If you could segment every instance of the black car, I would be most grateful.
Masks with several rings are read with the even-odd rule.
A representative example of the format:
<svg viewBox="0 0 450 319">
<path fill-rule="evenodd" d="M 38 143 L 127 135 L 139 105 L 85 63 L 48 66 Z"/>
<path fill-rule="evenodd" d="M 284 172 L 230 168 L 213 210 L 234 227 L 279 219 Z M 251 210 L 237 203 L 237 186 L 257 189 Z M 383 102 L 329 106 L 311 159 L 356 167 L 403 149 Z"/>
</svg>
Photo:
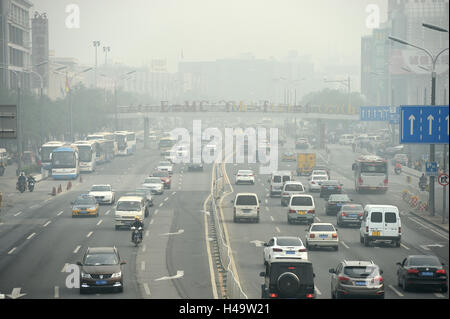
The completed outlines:
<svg viewBox="0 0 450 319">
<path fill-rule="evenodd" d="M 344 204 L 351 203 L 352 201 L 348 196 L 347 194 L 333 194 L 329 196 L 326 207 L 326 214 L 329 215 L 336 215 L 337 213 Z"/>
<path fill-rule="evenodd" d="M 398 285 L 402 287 L 404 291 L 406 291 L 413 287 L 430 287 L 438 289 L 444 293 L 448 291 L 447 275 L 446 271 L 443 267 L 443 265 L 436 256 L 428 255 L 410 255 L 401 262 L 396 263 L 399 267 L 397 271 L 397 275 Z"/>
<path fill-rule="evenodd" d="M 323 181 L 321 187 L 320 193 L 320 197 L 323 198 L 328 199 L 329 196 L 333 194 L 342 194 L 342 185 L 339 181 L 335 180 L 329 180 L 327 181 Z"/>
<path fill-rule="evenodd" d="M 289 298 L 292 299 L 311 299 L 315 298 L 314 274 L 312 264 L 309 260 L 287 259 L 277 260 L 266 264 L 266 271 L 260 273 L 260 276 L 265 278 L 265 283 L 261 286 L 263 299 Z"/>
<path fill-rule="evenodd" d="M 355 225 L 360 226 L 362 221 L 364 210 L 363 206 L 360 204 L 345 204 L 340 207 L 340 209 L 336 215 L 337 217 L 337 226 L 350 225 Z"/>
<path fill-rule="evenodd" d="M 201 163 L 190 163 L 188 166 L 188 171 L 203 171 L 203 164 Z"/>
</svg>

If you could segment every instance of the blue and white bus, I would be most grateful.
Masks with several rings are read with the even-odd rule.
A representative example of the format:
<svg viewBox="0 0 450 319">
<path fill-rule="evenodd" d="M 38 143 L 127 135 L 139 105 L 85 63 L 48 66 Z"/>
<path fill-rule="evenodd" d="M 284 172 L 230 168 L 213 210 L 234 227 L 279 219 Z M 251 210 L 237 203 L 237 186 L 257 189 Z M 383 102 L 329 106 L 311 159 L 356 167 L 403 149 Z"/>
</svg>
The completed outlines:
<svg viewBox="0 0 450 319">
<path fill-rule="evenodd" d="M 80 171 L 78 154 L 78 150 L 76 146 L 72 145 L 68 146 L 64 146 L 54 149 L 51 154 L 52 164 L 52 179 L 76 179 L 78 176 Z"/>
<path fill-rule="evenodd" d="M 53 151 L 57 148 L 58 148 L 68 144 L 67 143 L 60 141 L 50 141 L 48 142 L 43 144 L 40 149 L 40 155 L 42 166 L 42 172 L 41 172 L 44 177 L 51 175 L 51 167 L 52 162 L 51 155 Z"/>
<path fill-rule="evenodd" d="M 97 157 L 97 141 L 77 141 L 72 144 L 78 148 L 79 164 L 81 172 L 94 172 L 96 167 Z"/>
</svg>

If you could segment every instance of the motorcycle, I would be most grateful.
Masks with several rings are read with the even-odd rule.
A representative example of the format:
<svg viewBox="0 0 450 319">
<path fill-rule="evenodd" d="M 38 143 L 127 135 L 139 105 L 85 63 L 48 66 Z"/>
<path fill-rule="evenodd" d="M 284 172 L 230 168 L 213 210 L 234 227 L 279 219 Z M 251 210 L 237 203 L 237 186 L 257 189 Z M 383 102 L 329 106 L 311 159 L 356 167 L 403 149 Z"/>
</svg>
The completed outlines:
<svg viewBox="0 0 450 319">
<path fill-rule="evenodd" d="M 25 192 L 26 188 L 26 183 L 21 183 L 17 182 L 16 187 L 16 189 L 20 191 L 21 193 Z"/>
<path fill-rule="evenodd" d="M 425 191 L 427 187 L 427 183 L 425 182 L 419 182 L 419 188 L 421 191 Z"/>
<path fill-rule="evenodd" d="M 30 192 L 33 192 L 35 184 L 35 181 L 33 180 L 29 180 L 28 183 L 28 188 Z"/>
<path fill-rule="evenodd" d="M 137 247 L 139 243 L 143 242 L 142 241 L 142 227 L 139 227 L 137 230 L 136 227 L 131 227 L 131 229 L 133 232 L 132 237 L 132 241 L 135 245 L 135 247 Z"/>
<path fill-rule="evenodd" d="M 401 175 L 402 169 L 401 167 L 400 167 L 395 167 L 394 170 L 395 174 L 399 175 L 400 173 Z"/>
</svg>

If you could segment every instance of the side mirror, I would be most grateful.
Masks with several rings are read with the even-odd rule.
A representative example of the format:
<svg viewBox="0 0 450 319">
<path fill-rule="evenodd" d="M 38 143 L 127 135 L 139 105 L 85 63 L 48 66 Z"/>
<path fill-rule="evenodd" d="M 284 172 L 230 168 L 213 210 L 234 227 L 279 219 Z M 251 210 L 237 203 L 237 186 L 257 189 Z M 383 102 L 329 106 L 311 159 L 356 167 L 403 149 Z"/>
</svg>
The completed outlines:
<svg viewBox="0 0 450 319">
<path fill-rule="evenodd" d="M 82 266 L 82 263 L 79 261 L 75 263 L 79 266 Z"/>
<path fill-rule="evenodd" d="M 260 272 L 259 276 L 261 277 L 265 277 L 266 275 L 266 273 L 264 272 Z"/>
<path fill-rule="evenodd" d="M 263 243 L 264 248 L 265 247 L 268 247 L 268 243 Z"/>
<path fill-rule="evenodd" d="M 230 200 L 231 203 L 234 203 L 234 200 Z"/>
<path fill-rule="evenodd" d="M 352 170 L 354 171 L 356 168 L 356 164 L 352 164 Z"/>
<path fill-rule="evenodd" d="M 403 265 L 399 262 L 397 262 L 396 265 L 401 266 Z"/>
<path fill-rule="evenodd" d="M 382 275 L 383 274 L 383 270 L 380 270 L 380 274 Z"/>
<path fill-rule="evenodd" d="M 332 269 L 329 269 L 329 273 L 335 273 L 335 269 L 334 268 L 330 268 Z"/>
<path fill-rule="evenodd" d="M 120 265 L 122 265 L 126 264 L 126 261 L 122 261 L 121 260 Z"/>
</svg>

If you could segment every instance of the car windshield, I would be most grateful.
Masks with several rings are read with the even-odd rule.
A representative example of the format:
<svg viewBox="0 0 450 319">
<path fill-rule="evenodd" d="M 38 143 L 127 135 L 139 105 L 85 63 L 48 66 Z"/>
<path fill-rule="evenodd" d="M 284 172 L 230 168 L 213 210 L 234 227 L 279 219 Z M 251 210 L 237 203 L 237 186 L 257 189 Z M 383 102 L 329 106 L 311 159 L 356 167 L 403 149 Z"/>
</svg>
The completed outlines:
<svg viewBox="0 0 450 319">
<path fill-rule="evenodd" d="M 111 191 L 111 187 L 109 186 L 93 186 L 91 189 L 91 191 L 100 191 L 98 192 L 105 191 Z"/>
<path fill-rule="evenodd" d="M 250 205 L 258 205 L 257 198 L 256 196 L 252 195 L 241 195 L 237 197 L 236 201 L 236 205 L 243 205 L 241 206 Z"/>
<path fill-rule="evenodd" d="M 300 238 L 293 237 L 291 238 L 277 238 L 277 245 L 280 246 L 302 246 L 303 244 Z"/>
<path fill-rule="evenodd" d="M 314 170 L 313 173 L 313 175 L 327 175 L 327 172 L 324 170 Z"/>
<path fill-rule="evenodd" d="M 307 196 L 293 196 L 291 200 L 291 206 L 313 206 L 313 202 L 311 197 Z"/>
<path fill-rule="evenodd" d="M 109 265 L 116 265 L 118 264 L 118 260 L 116 255 L 112 253 L 98 253 L 96 254 L 89 254 L 85 256 L 84 265 L 88 266 Z"/>
<path fill-rule="evenodd" d="M 116 212 L 117 211 L 139 211 L 141 210 L 141 206 L 140 202 L 134 201 L 119 201 L 117 204 Z"/>
<path fill-rule="evenodd" d="M 304 190 L 302 185 L 298 184 L 289 184 L 285 186 L 285 191 L 302 191 Z"/>
<path fill-rule="evenodd" d="M 331 231 L 335 231 L 334 227 L 331 225 L 314 225 L 311 227 L 311 231 L 313 232 L 324 231 L 324 232 Z"/>
<path fill-rule="evenodd" d="M 95 205 L 96 203 L 96 202 L 95 198 L 88 197 L 84 197 L 82 198 L 77 198 L 74 203 L 74 205 Z"/>
<path fill-rule="evenodd" d="M 159 178 L 148 178 L 146 179 L 145 179 L 144 183 L 153 184 L 161 183 L 161 179 Z"/>
<path fill-rule="evenodd" d="M 169 175 L 167 171 L 157 171 L 152 174 L 152 175 L 156 177 L 169 177 Z"/>
<path fill-rule="evenodd" d="M 344 269 L 344 274 L 350 277 L 355 278 L 364 278 L 376 276 L 378 273 L 378 268 L 374 266 L 346 266 Z"/>
<path fill-rule="evenodd" d="M 441 264 L 437 258 L 433 256 L 418 256 L 416 257 L 411 257 L 409 261 L 409 266 L 432 266 L 441 267 Z"/>
<path fill-rule="evenodd" d="M 350 198 L 345 194 L 334 194 L 329 197 L 329 201 L 332 202 L 341 202 L 350 201 Z"/>
</svg>

